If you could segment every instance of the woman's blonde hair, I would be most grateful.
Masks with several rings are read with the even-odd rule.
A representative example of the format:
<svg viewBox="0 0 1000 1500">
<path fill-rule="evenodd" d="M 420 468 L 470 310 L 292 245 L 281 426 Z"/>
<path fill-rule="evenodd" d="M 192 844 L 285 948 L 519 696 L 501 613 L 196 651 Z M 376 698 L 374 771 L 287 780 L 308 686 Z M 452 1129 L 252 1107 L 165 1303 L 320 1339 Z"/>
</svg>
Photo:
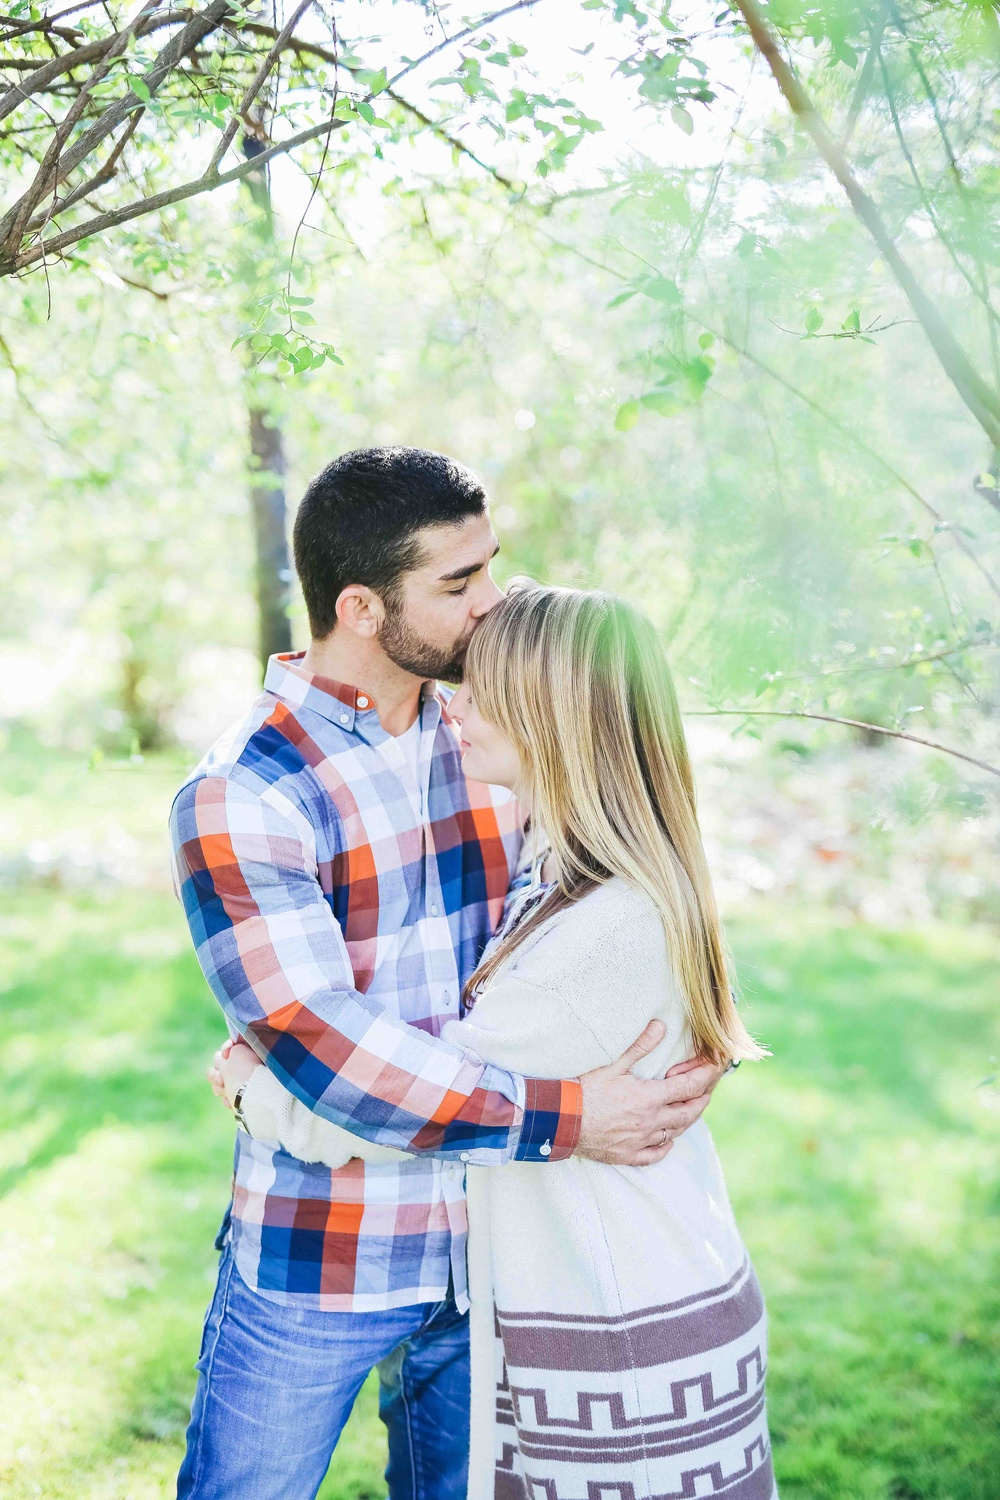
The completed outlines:
<svg viewBox="0 0 1000 1500">
<path fill-rule="evenodd" d="M 467 996 L 484 984 L 533 929 L 614 875 L 647 893 L 662 916 L 670 958 L 682 992 L 696 1049 L 718 1061 L 766 1056 L 749 1035 L 736 1010 L 724 942 L 697 819 L 694 782 L 671 673 L 651 624 L 622 599 L 609 594 L 517 582 L 477 629 L 467 652 L 465 677 L 479 712 L 512 742 L 521 759 L 532 817 L 550 839 L 557 874 L 555 889 L 478 967 L 466 987 Z"/>
</svg>

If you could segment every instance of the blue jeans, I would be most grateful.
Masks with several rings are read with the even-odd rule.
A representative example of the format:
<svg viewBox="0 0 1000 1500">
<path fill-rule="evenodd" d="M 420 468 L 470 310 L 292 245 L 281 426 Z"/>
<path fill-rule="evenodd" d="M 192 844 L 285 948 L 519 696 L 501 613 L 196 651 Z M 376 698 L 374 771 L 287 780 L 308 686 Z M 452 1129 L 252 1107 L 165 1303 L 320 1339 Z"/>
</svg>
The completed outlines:
<svg viewBox="0 0 1000 1500">
<path fill-rule="evenodd" d="M 386 1474 L 391 1500 L 466 1500 L 469 1438 L 469 1344 L 467 1316 L 458 1312 L 451 1294 L 441 1302 L 370 1313 L 335 1313 L 289 1307 L 266 1300 L 243 1283 L 228 1246 L 222 1255 L 215 1295 L 205 1323 L 185 1458 L 178 1477 L 178 1500 L 312 1500 L 321 1484 L 335 1446 L 367 1374 L 378 1365 L 380 1377 L 380 1415 L 388 1430 L 389 1458 Z"/>
</svg>

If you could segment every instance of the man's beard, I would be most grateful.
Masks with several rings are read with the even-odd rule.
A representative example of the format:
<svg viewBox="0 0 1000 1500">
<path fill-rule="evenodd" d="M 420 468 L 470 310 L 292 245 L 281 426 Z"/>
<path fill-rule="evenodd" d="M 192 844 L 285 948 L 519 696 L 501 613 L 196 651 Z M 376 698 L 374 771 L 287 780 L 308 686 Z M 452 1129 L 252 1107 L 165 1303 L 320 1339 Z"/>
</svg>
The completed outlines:
<svg viewBox="0 0 1000 1500">
<path fill-rule="evenodd" d="M 423 679 L 442 680 L 449 683 L 461 683 L 463 675 L 465 655 L 472 633 L 447 648 L 441 648 L 425 640 L 407 623 L 404 613 L 398 606 L 387 602 L 385 619 L 379 637 L 380 644 L 391 661 L 403 670 Z"/>
</svg>

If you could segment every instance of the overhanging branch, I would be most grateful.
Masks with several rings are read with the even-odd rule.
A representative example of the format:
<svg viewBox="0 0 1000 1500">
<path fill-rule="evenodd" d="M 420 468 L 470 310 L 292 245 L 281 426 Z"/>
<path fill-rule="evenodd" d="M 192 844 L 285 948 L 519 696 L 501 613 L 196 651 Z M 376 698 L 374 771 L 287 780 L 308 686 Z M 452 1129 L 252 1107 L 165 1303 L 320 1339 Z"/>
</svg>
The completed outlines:
<svg viewBox="0 0 1000 1500">
<path fill-rule="evenodd" d="M 848 162 L 781 50 L 777 36 L 756 0 L 732 0 L 736 8 L 744 18 L 755 46 L 764 58 L 786 102 L 812 138 L 822 156 L 844 190 L 854 210 L 871 235 L 910 302 L 946 374 L 996 450 L 1000 450 L 1000 396 L 975 370 L 939 311 L 901 255 L 875 203 L 859 183 Z"/>
<path fill-rule="evenodd" d="M 810 711 L 743 709 L 685 710 L 684 717 L 733 716 L 745 718 L 763 717 L 813 720 L 835 724 L 910 742 L 964 761 L 990 774 L 1000 777 L 1000 768 L 969 755 L 955 748 L 902 731 L 863 721 Z"/>
<path fill-rule="evenodd" d="M 118 225 L 245 178 L 279 156 L 285 155 L 311 140 L 320 139 L 345 126 L 348 121 L 326 119 L 268 147 L 254 158 L 222 173 L 212 169 L 186 183 L 107 211 L 17 252 L 8 233 L 8 252 L 0 266 L 0 273 L 14 274 L 49 256 L 57 256 L 75 244 Z M 216 0 L 190 22 L 178 36 L 173 37 L 144 78 L 152 94 L 154 80 L 157 87 L 168 74 L 167 61 L 172 68 L 197 45 L 198 40 L 221 22 L 235 0 Z M 389 82 L 388 90 L 432 57 L 508 15 L 534 7 L 540 0 L 518 0 L 471 22 L 398 70 Z M 140 106 L 139 98 L 131 92 L 109 109 L 59 162 L 60 176 L 64 176 L 126 115 Z M 424 114 L 400 98 L 399 102 L 435 128 Z M 450 143 L 470 156 L 474 154 L 451 136 Z"/>
</svg>

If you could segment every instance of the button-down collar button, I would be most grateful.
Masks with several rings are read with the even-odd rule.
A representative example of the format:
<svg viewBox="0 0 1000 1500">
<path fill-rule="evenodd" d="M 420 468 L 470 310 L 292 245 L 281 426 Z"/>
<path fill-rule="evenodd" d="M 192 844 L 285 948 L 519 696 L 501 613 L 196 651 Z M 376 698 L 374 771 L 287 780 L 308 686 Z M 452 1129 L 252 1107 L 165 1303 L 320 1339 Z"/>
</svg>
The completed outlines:
<svg viewBox="0 0 1000 1500">
<path fill-rule="evenodd" d="M 340 714 L 340 722 L 345 725 L 349 723 L 350 717 L 348 713 L 344 712 Z"/>
<path fill-rule="evenodd" d="M 365 695 L 358 695 L 357 702 L 357 707 L 361 709 L 367 709 L 369 705 L 369 698 Z"/>
<path fill-rule="evenodd" d="M 470 1154 L 464 1151 L 461 1155 L 461 1160 L 464 1162 L 468 1162 L 470 1159 Z"/>
</svg>

